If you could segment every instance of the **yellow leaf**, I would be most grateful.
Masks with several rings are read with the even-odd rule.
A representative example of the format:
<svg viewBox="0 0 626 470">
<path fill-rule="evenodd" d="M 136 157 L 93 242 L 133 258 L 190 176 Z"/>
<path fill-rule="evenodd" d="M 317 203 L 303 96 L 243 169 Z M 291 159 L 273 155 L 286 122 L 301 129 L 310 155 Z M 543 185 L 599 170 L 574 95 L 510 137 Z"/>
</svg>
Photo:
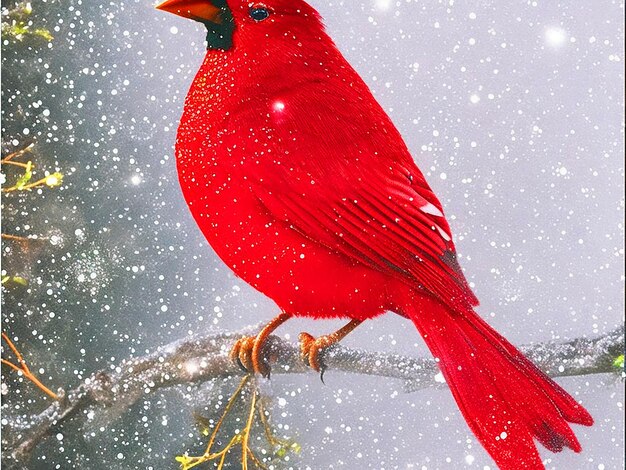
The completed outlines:
<svg viewBox="0 0 626 470">
<path fill-rule="evenodd" d="M 183 470 L 187 470 L 190 466 L 193 460 L 192 458 L 186 455 L 181 455 L 183 456 L 176 456 L 175 460 L 180 463 Z"/>
</svg>

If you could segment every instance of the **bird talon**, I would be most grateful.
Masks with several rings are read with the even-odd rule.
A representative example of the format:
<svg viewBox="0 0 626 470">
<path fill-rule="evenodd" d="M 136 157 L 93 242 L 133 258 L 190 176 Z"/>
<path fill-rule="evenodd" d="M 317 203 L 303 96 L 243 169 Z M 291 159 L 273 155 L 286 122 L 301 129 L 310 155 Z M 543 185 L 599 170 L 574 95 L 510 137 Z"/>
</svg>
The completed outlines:
<svg viewBox="0 0 626 470">
<path fill-rule="evenodd" d="M 229 355 L 232 361 L 240 367 L 245 372 L 254 372 L 252 356 L 252 350 L 256 337 L 242 337 L 236 341 Z"/>
<path fill-rule="evenodd" d="M 252 360 L 254 373 L 259 375 L 264 378 L 269 379 L 271 369 L 266 358 L 262 355 L 255 356 L 253 352 Z"/>
<path fill-rule="evenodd" d="M 308 360 L 310 367 L 320 374 L 325 367 L 323 365 L 321 360 L 321 356 L 324 350 L 319 346 L 317 342 L 313 344 L 313 345 L 309 354 L 309 358 Z"/>
<path fill-rule="evenodd" d="M 327 366 L 321 361 L 325 350 L 337 343 L 362 322 L 359 320 L 353 320 L 339 330 L 329 335 L 322 336 L 316 339 L 310 334 L 303 332 L 299 335 L 300 352 L 302 360 L 311 368 L 320 373 L 320 378 L 324 384 L 323 377 Z"/>
<path fill-rule="evenodd" d="M 310 354 L 313 343 L 315 343 L 315 338 L 311 335 L 302 331 L 299 336 L 300 354 L 303 361 L 307 366 L 311 366 L 310 359 Z"/>
<path fill-rule="evenodd" d="M 277 327 L 288 319 L 289 315 L 283 313 L 270 322 L 257 336 L 245 336 L 237 340 L 233 346 L 229 355 L 232 361 L 247 373 L 255 373 L 269 379 L 271 370 L 269 365 L 270 359 L 265 355 L 265 347 L 269 334 Z"/>
<path fill-rule="evenodd" d="M 300 351 L 301 357 L 305 364 L 323 375 L 323 369 L 325 369 L 320 359 L 320 355 L 327 344 L 327 339 L 323 336 L 316 339 L 309 334 L 304 332 L 299 334 Z"/>
<path fill-rule="evenodd" d="M 232 362 L 238 365 L 243 371 L 248 371 L 246 370 L 244 365 L 239 358 L 239 355 L 243 338 L 241 338 L 236 341 L 231 350 L 229 354 L 229 356 Z"/>
<path fill-rule="evenodd" d="M 240 368 L 243 372 L 248 372 L 248 371 L 244 365 L 239 358 L 240 357 L 236 357 L 235 360 L 236 363 Z"/>
</svg>

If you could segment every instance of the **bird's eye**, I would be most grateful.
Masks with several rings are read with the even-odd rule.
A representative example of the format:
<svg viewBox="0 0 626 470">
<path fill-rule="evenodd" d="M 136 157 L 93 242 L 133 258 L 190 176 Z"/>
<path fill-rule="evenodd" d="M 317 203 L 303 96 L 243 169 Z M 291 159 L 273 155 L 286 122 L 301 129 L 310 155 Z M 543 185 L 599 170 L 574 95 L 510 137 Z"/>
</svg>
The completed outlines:
<svg viewBox="0 0 626 470">
<path fill-rule="evenodd" d="M 263 21 L 270 16 L 270 10 L 266 7 L 262 5 L 255 5 L 250 7 L 249 14 L 251 18 L 258 22 Z"/>
</svg>

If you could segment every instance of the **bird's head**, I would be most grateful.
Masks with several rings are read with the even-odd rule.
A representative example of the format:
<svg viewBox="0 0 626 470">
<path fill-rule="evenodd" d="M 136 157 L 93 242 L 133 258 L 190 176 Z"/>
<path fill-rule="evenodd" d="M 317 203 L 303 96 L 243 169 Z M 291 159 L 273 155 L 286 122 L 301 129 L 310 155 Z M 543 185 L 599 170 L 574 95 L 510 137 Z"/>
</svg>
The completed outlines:
<svg viewBox="0 0 626 470">
<path fill-rule="evenodd" d="M 207 29 L 207 49 L 228 50 L 234 47 L 255 48 L 262 48 L 274 39 L 289 37 L 293 38 L 305 36 L 312 39 L 324 37 L 320 15 L 303 0 L 266 0 L 261 2 L 245 0 L 165 0 L 155 8 L 203 23 Z"/>
</svg>

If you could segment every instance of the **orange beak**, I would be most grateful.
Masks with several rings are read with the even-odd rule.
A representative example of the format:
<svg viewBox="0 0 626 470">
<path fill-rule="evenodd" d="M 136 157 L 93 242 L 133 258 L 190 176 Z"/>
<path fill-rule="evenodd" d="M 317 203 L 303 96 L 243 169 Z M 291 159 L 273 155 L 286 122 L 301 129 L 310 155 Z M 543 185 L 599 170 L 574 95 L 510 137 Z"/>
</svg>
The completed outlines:
<svg viewBox="0 0 626 470">
<path fill-rule="evenodd" d="M 197 21 L 204 22 L 208 21 L 214 23 L 221 23 L 222 19 L 220 15 L 222 10 L 218 7 L 214 6 L 210 0 L 166 0 L 156 6 L 157 9 L 168 12 Z"/>
</svg>

